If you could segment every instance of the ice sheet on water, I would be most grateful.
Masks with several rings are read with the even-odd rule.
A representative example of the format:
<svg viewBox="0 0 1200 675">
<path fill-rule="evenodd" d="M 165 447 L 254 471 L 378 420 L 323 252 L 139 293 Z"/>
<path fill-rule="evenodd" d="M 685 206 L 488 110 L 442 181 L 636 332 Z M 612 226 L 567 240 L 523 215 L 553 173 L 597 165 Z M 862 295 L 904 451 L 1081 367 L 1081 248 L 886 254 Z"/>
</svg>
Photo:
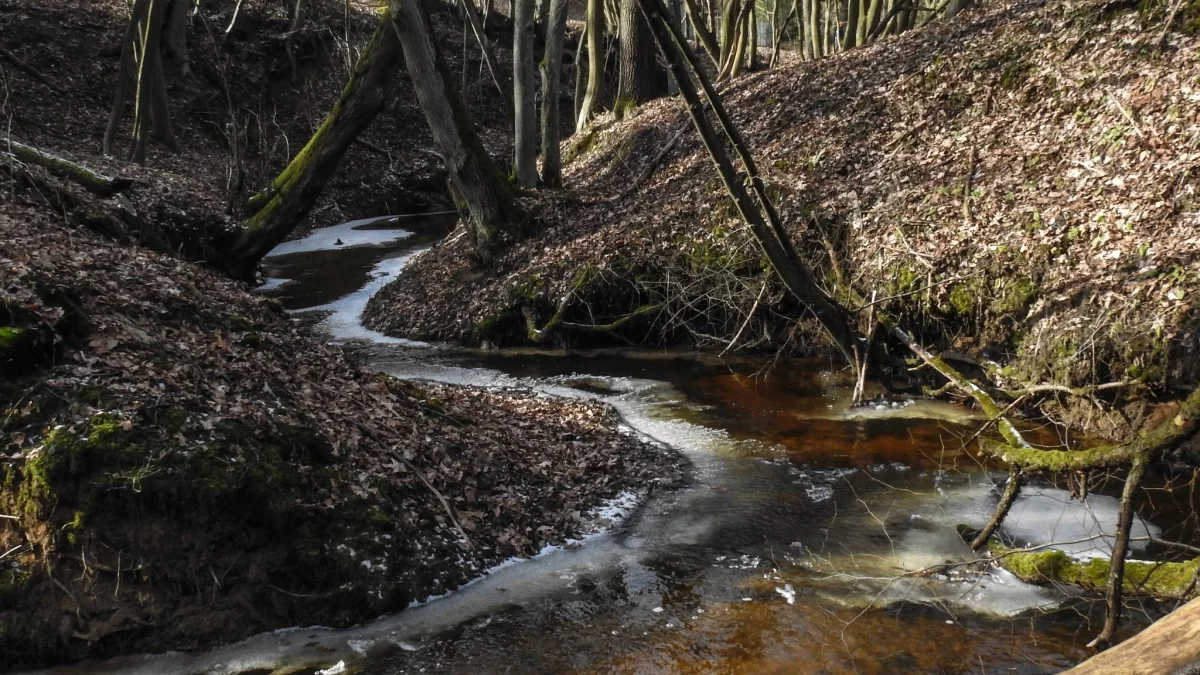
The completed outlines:
<svg viewBox="0 0 1200 675">
<path fill-rule="evenodd" d="M 1065 491 L 1051 488 L 1031 487 L 1023 489 L 1002 526 L 1002 533 L 1025 545 L 1038 546 L 1053 544 L 1053 548 L 1063 551 L 1076 558 L 1110 557 L 1120 506 L 1119 498 L 1092 493 L 1084 502 L 1073 498 Z M 1135 518 L 1131 528 L 1131 550 L 1145 549 L 1145 542 L 1136 540 L 1159 536 L 1162 531 L 1156 526 Z"/>
<path fill-rule="evenodd" d="M 306 309 L 305 311 L 324 311 L 332 313 L 320 324 L 336 341 L 362 341 L 374 343 L 399 345 L 413 347 L 427 347 L 427 343 L 388 336 L 369 329 L 362 322 L 362 315 L 370 298 L 397 275 L 412 257 L 424 249 L 419 249 L 397 257 L 385 259 L 377 264 L 372 270 L 369 281 L 363 287 L 328 304 Z"/>
<path fill-rule="evenodd" d="M 378 226 L 390 222 L 400 222 L 395 216 L 387 216 L 350 221 L 339 225 L 315 229 L 303 238 L 282 243 L 274 248 L 266 257 L 276 257 L 298 253 L 320 251 L 343 247 L 366 246 L 379 246 L 409 237 L 412 233 L 402 229 L 379 228 Z"/>
</svg>

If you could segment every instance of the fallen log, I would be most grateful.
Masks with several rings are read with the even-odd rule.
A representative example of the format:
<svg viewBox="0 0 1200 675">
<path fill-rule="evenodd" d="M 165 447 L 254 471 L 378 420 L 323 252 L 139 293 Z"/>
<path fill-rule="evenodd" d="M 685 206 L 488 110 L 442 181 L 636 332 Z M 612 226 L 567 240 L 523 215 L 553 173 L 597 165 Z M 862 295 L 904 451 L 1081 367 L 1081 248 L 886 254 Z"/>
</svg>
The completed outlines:
<svg viewBox="0 0 1200 675">
<path fill-rule="evenodd" d="M 1170 673 L 1195 673 L 1200 663 L 1200 598 L 1196 598 L 1158 621 L 1134 637 L 1091 658 L 1067 672 L 1070 675 L 1105 675 L 1116 673 L 1127 675 L 1160 675 Z"/>
<path fill-rule="evenodd" d="M 1102 557 L 1080 560 L 1058 550 L 1027 550 L 1008 548 L 993 537 L 988 544 L 988 550 L 999 565 L 1025 582 L 1039 584 L 1055 583 L 1070 584 L 1090 591 L 1106 592 L 1109 580 L 1110 561 Z M 1126 561 L 1121 579 L 1124 593 L 1158 598 L 1187 600 L 1197 596 L 1197 589 L 1193 583 L 1200 569 L 1200 557 L 1188 561 L 1168 562 Z"/>
<path fill-rule="evenodd" d="M 108 197 L 126 190 L 133 185 L 133 180 L 126 178 L 114 178 L 103 175 L 88 168 L 31 146 L 26 145 L 10 138 L 5 140 L 0 149 L 0 153 L 18 161 L 43 167 L 53 174 L 78 184 L 90 192 L 102 197 Z"/>
</svg>

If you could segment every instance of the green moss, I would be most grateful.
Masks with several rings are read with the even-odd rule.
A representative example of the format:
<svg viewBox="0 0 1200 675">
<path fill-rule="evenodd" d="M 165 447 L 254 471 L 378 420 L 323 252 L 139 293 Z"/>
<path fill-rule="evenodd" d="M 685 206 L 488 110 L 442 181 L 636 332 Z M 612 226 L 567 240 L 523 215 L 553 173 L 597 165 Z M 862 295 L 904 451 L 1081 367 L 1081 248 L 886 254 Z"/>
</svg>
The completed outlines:
<svg viewBox="0 0 1200 675">
<path fill-rule="evenodd" d="M 637 105 L 635 101 L 629 97 L 620 96 L 615 99 L 613 106 L 614 115 L 617 120 L 621 120 L 637 109 Z"/>
<path fill-rule="evenodd" d="M 590 126 L 581 132 L 574 135 L 564 150 L 563 155 L 563 163 L 568 164 L 585 155 L 597 146 L 598 142 L 599 132 L 595 126 Z"/>
<path fill-rule="evenodd" d="M 1022 312 L 1030 306 L 1038 295 L 1038 288 L 1036 283 L 1028 277 L 1021 277 L 1007 282 L 1000 288 L 993 306 L 993 310 L 1002 314 L 1009 314 Z"/>
<path fill-rule="evenodd" d="M 1091 591 L 1102 592 L 1107 588 L 1110 560 L 1102 558 L 1076 560 L 1061 551 L 1050 550 L 1025 552 L 1018 549 L 1009 549 L 994 539 L 989 544 L 989 550 L 1001 566 L 1024 581 L 1032 583 L 1069 583 Z M 1125 593 L 1147 595 L 1162 598 L 1180 598 L 1188 590 L 1200 564 L 1200 559 L 1181 562 L 1154 562 L 1126 561 L 1122 587 Z M 1191 589 L 1191 596 L 1195 595 L 1197 590 Z"/>
<path fill-rule="evenodd" d="M 959 283 L 952 286 L 949 298 L 950 307 L 957 314 L 961 316 L 969 316 L 974 312 L 977 302 L 978 294 L 973 287 L 965 283 Z"/>
</svg>

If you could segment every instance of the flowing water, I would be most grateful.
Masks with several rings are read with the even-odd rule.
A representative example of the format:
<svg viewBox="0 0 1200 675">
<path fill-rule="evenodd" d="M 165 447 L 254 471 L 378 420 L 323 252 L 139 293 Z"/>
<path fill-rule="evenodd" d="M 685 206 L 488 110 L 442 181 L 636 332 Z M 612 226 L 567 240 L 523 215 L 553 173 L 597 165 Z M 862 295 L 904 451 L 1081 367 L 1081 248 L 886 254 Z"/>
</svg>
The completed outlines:
<svg viewBox="0 0 1200 675">
<path fill-rule="evenodd" d="M 400 377 L 497 388 L 526 387 L 553 396 L 594 397 L 616 406 L 631 431 L 681 450 L 693 464 L 689 484 L 636 507 L 630 494 L 612 503 L 613 527 L 568 550 L 549 549 L 535 559 L 503 565 L 475 584 L 348 631 L 312 628 L 276 632 L 202 654 L 128 658 L 65 669 L 61 672 L 184 673 L 295 672 L 436 673 L 1055 673 L 1086 656 L 1085 644 L 1098 629 L 1101 609 L 1095 598 L 1023 583 L 1005 572 L 981 567 L 955 530 L 958 524 L 981 526 L 994 506 L 1004 475 L 983 469 L 963 444 L 979 425 L 970 410 L 931 401 L 890 401 L 852 410 L 847 403 L 852 383 L 822 363 L 637 351 L 455 351 L 379 336 L 357 321 L 366 300 L 418 252 L 445 233 L 445 221 L 354 222 L 284 246 L 265 262 L 273 280 L 266 289 L 293 310 L 321 309 L 322 327 L 335 339 L 363 342 L 374 367 Z M 1117 502 L 1108 490 L 1081 503 L 1049 485 L 1026 491 L 1004 528 L 1007 535 L 1025 544 L 1060 542 L 1075 555 L 1102 555 L 1109 546 Z M 1137 522 L 1134 536 L 1158 535 L 1172 523 Z M 1150 612 L 1134 616 L 1134 628 L 1153 618 Z"/>
</svg>

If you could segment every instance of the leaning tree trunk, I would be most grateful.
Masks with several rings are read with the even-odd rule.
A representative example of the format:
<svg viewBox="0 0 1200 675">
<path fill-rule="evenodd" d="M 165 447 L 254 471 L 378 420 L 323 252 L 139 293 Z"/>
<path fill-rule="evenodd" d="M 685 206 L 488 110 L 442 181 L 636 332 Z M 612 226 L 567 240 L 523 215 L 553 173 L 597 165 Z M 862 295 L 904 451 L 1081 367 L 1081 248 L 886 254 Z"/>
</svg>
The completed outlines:
<svg viewBox="0 0 1200 675">
<path fill-rule="evenodd" d="M 400 66 L 401 47 L 386 11 L 374 35 L 362 52 L 338 101 L 315 134 L 265 191 L 253 196 L 247 203 L 248 218 L 234 245 L 232 271 L 242 278 L 251 278 L 259 260 L 286 237 L 305 218 L 351 144 L 385 106 L 390 97 L 389 84 Z"/>
<path fill-rule="evenodd" d="M 620 119 L 637 106 L 650 100 L 661 93 L 657 87 L 657 66 L 653 45 L 653 38 L 637 0 L 621 0 L 619 12 L 620 21 L 619 36 L 619 75 L 617 96 L 614 105 L 615 117 Z"/>
<path fill-rule="evenodd" d="M 700 15 L 700 11 L 697 5 L 697 0 L 684 0 L 685 13 L 696 35 L 705 51 L 710 57 L 716 67 L 720 67 L 720 49 L 716 37 Z"/>
<path fill-rule="evenodd" d="M 549 187 L 562 187 L 562 172 L 559 130 L 560 126 L 559 103 L 563 50 L 568 4 L 567 0 L 548 0 L 550 4 L 546 25 L 547 34 L 544 58 L 541 65 L 542 85 L 541 135 L 542 155 L 542 183 Z"/>
<path fill-rule="evenodd" d="M 390 0 L 394 26 L 403 49 L 407 71 L 414 85 L 417 97 L 446 167 L 450 189 L 474 246 L 478 258 L 484 265 L 493 263 L 502 246 L 516 236 L 525 218 L 510 185 L 488 155 L 478 136 L 475 126 L 457 90 L 449 86 L 450 72 L 434 40 L 432 24 L 421 0 Z"/>
<path fill-rule="evenodd" d="M 602 42 L 604 20 L 602 0 L 587 0 L 586 19 L 586 32 L 588 59 L 587 88 L 576 119 L 576 132 L 581 132 L 592 118 L 603 94 L 604 82 L 604 70 Z"/>
<path fill-rule="evenodd" d="M 513 47 L 514 153 L 514 173 L 520 186 L 526 188 L 537 187 L 537 121 L 534 102 L 535 89 L 534 44 L 533 22 L 535 14 L 534 0 L 514 0 L 513 7 L 514 36 Z"/>
<path fill-rule="evenodd" d="M 679 27 L 673 23 L 662 0 L 639 0 L 661 52 L 670 66 L 698 132 L 728 191 L 770 263 L 790 293 L 817 318 L 847 360 L 858 373 L 862 358 L 860 341 L 844 310 L 819 287 L 813 274 L 802 262 L 782 224 L 745 142 L 726 111 L 720 98 Z M 737 152 L 745 170 L 747 181 L 735 171 L 729 157 L 707 118 L 702 101 L 692 81 L 692 75 L 698 81 L 729 142 Z M 745 189 L 748 181 L 758 201 L 757 206 Z"/>
</svg>

